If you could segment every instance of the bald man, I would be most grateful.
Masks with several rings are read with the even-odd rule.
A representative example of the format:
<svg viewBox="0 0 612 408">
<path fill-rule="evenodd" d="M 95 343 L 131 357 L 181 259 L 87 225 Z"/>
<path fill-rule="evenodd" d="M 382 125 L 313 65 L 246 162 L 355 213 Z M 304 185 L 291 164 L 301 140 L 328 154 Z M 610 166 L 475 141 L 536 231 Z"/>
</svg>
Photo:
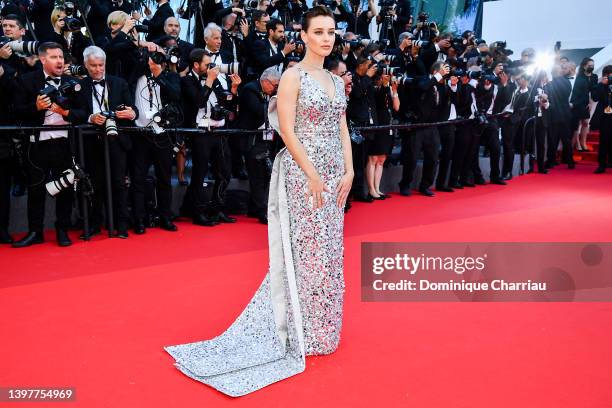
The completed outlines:
<svg viewBox="0 0 612 408">
<path fill-rule="evenodd" d="M 178 68 L 180 73 L 186 70 L 189 66 L 189 56 L 190 52 L 194 49 L 194 45 L 190 43 L 179 38 L 181 29 L 179 20 L 175 17 L 169 17 L 165 20 L 164 27 L 164 32 L 166 36 L 174 38 L 176 41 L 181 54 L 180 60 Z"/>
</svg>

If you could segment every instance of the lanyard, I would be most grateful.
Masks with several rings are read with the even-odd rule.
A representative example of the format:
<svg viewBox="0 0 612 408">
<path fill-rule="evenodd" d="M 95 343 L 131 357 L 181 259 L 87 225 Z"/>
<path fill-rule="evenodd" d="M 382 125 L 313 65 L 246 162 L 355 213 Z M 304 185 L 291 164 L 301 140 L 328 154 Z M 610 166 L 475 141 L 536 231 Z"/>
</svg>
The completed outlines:
<svg viewBox="0 0 612 408">
<path fill-rule="evenodd" d="M 100 111 L 103 111 L 108 110 L 108 102 L 106 98 L 106 86 L 103 87 L 103 90 L 101 95 L 99 94 L 97 90 L 96 85 L 93 85 L 94 97 L 100 109 Z"/>
</svg>

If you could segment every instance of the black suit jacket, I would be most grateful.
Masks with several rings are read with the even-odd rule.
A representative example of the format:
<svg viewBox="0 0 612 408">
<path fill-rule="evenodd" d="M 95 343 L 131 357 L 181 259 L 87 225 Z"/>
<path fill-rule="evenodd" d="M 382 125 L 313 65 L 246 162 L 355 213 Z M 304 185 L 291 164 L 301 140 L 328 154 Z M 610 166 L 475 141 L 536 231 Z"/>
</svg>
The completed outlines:
<svg viewBox="0 0 612 408">
<path fill-rule="evenodd" d="M 183 104 L 184 126 L 187 127 L 197 127 L 196 119 L 198 110 L 205 107 L 212 92 L 214 92 L 218 100 L 222 97 L 222 93 L 224 90 L 219 80 L 217 78 L 213 83 L 212 88 L 205 85 L 201 85 L 199 78 L 198 80 L 191 72 L 180 79 L 181 92 Z"/>
<path fill-rule="evenodd" d="M 281 52 L 282 48 L 280 43 L 274 51 L 275 55 L 271 56 L 272 47 L 268 39 L 265 40 L 259 40 L 254 43 L 252 54 L 254 59 L 254 64 L 256 71 L 260 74 L 267 68 L 273 66 L 284 63 L 285 58 Z"/>
<path fill-rule="evenodd" d="M 546 87 L 547 92 L 549 96 L 550 106 L 550 118 L 552 123 L 557 123 L 569 121 L 571 118 L 571 112 L 569 104 L 569 100 L 571 89 L 571 85 L 570 80 L 566 77 L 563 76 L 554 78 Z"/>
<path fill-rule="evenodd" d="M 592 74 L 591 78 L 583 74 L 579 74 L 576 78 L 571 96 L 570 101 L 575 108 L 581 108 L 583 109 L 588 106 L 589 102 L 589 96 L 592 91 L 597 87 L 598 79 L 597 74 Z"/>
<path fill-rule="evenodd" d="M 110 75 L 105 75 L 108 102 L 108 110 L 115 111 L 118 106 L 123 104 L 132 108 L 136 113 L 136 119 L 139 113 L 134 103 L 134 95 L 131 91 L 126 81 L 122 78 Z M 78 121 L 81 123 L 86 123 L 89 117 L 93 112 L 93 80 L 89 77 L 85 77 L 80 81 L 81 87 L 77 101 L 78 105 L 82 107 L 78 112 Z M 131 140 L 128 134 L 121 132 L 119 134 L 119 142 L 125 150 L 131 149 Z M 117 126 L 133 126 L 133 121 L 123 120 L 117 120 Z M 106 110 L 103 106 L 102 110 Z"/>
<path fill-rule="evenodd" d="M 44 110 L 39 111 L 36 107 L 36 100 L 41 91 L 46 85 L 44 73 L 42 69 L 20 76 L 15 87 L 21 91 L 15 93 L 14 100 L 14 110 L 16 118 L 22 125 L 37 126 L 43 125 L 46 111 Z M 78 97 L 70 100 L 69 115 L 63 118 L 67 121 L 74 124 L 79 124 L 84 114 L 82 111 L 83 107 L 79 105 L 76 101 Z M 61 78 L 61 85 L 68 79 L 75 79 L 69 76 L 63 75 Z M 37 137 L 39 132 L 33 132 Z"/>
<path fill-rule="evenodd" d="M 267 114 L 265 107 L 265 98 L 259 80 L 255 80 L 246 84 L 243 88 L 240 95 L 240 116 L 238 120 L 238 128 L 247 129 L 257 129 L 264 124 Z"/>
<path fill-rule="evenodd" d="M 607 120 L 609 121 L 612 120 L 612 114 L 605 114 L 604 109 L 608 106 L 612 105 L 612 85 L 607 86 L 599 82 L 594 89 L 592 95 L 594 101 L 598 102 L 594 113 L 590 121 L 591 129 L 596 130 L 600 130 L 602 121 Z"/>
<path fill-rule="evenodd" d="M 153 16 L 150 20 L 143 20 L 143 25 L 147 25 L 149 29 L 146 39 L 147 41 L 151 41 L 155 40 L 164 35 L 164 25 L 167 18 L 175 15 L 171 7 L 169 2 L 157 8 Z"/>
<path fill-rule="evenodd" d="M 450 108 L 450 90 L 443 82 L 442 84 L 438 83 L 435 77 L 421 77 L 417 84 L 418 97 L 418 108 L 417 112 L 420 122 L 429 123 L 448 119 Z M 434 87 L 437 89 L 439 96 L 438 104 L 436 106 L 436 99 Z"/>
</svg>

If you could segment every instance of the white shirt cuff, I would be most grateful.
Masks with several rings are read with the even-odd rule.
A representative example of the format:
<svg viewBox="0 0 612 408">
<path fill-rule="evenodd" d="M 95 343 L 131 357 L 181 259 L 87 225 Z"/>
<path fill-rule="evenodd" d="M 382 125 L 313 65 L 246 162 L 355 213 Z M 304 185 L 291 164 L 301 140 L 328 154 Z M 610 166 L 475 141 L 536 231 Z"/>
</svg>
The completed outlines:
<svg viewBox="0 0 612 408">
<path fill-rule="evenodd" d="M 442 80 L 443 78 L 443 77 L 440 73 L 436 73 L 435 75 L 434 73 L 434 79 L 435 77 L 438 82 Z"/>
<path fill-rule="evenodd" d="M 477 88 L 478 84 L 478 80 L 474 79 L 472 79 L 467 83 L 474 88 Z"/>
</svg>

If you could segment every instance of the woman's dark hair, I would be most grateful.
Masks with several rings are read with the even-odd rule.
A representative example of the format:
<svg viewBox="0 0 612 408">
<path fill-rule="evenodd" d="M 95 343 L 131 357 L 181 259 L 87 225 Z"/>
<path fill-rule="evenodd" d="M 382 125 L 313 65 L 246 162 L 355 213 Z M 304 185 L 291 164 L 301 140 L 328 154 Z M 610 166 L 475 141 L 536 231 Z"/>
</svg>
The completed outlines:
<svg viewBox="0 0 612 408">
<path fill-rule="evenodd" d="M 302 30 L 306 32 L 310 26 L 310 22 L 314 17 L 324 16 L 332 18 L 335 21 L 334 15 L 330 9 L 325 6 L 319 5 L 309 10 L 303 14 L 302 23 Z"/>
<path fill-rule="evenodd" d="M 602 72 L 602 76 L 607 76 L 612 75 L 612 65 L 607 65 L 603 68 Z"/>
<path fill-rule="evenodd" d="M 585 57 L 581 62 L 579 68 L 579 74 L 584 74 L 585 72 L 586 67 L 589 62 L 593 62 L 594 60 L 591 58 Z"/>
</svg>

